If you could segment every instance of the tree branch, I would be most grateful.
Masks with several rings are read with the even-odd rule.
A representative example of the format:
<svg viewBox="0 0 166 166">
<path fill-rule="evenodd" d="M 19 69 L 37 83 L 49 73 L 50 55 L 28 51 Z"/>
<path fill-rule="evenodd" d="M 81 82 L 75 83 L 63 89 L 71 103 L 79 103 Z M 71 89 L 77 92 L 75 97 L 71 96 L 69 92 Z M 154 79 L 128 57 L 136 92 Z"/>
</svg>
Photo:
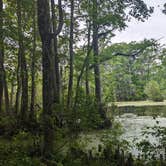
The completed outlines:
<svg viewBox="0 0 166 166">
<path fill-rule="evenodd" d="M 100 60 L 99 62 L 100 64 L 111 59 L 115 56 L 120 56 L 133 57 L 133 59 L 136 59 L 136 56 L 142 52 L 143 52 L 144 49 L 140 49 L 140 50 L 129 53 L 124 53 L 118 52 L 113 54 L 112 56 L 108 57 L 105 58 Z M 94 65 L 93 63 L 90 67 L 91 70 L 94 66 Z"/>
<path fill-rule="evenodd" d="M 112 55 L 115 56 L 125 56 L 129 57 L 129 56 L 134 58 L 132 59 L 136 59 L 136 56 L 141 53 L 144 49 L 141 49 L 134 52 L 130 53 L 122 53 L 118 52 Z"/>
<path fill-rule="evenodd" d="M 64 21 L 63 23 L 63 13 L 61 0 L 58 0 L 58 4 L 59 14 L 59 23 L 57 28 L 54 32 L 50 34 L 50 37 L 53 38 L 59 34 L 61 32 L 63 25 Z M 54 7 L 54 0 L 51 0 L 51 2 L 53 5 Z"/>
<path fill-rule="evenodd" d="M 113 38 L 114 34 L 111 32 L 115 30 L 115 28 L 112 29 L 102 33 L 99 33 L 98 36 L 99 38 L 104 37 L 104 38 L 110 33 L 111 33 Z"/>
</svg>

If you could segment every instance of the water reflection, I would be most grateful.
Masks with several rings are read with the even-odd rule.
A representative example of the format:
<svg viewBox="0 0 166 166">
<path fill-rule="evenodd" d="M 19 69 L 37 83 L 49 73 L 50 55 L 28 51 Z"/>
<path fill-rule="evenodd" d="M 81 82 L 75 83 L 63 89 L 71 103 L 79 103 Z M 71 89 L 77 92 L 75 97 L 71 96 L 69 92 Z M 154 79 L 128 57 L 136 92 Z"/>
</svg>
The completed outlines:
<svg viewBox="0 0 166 166">
<path fill-rule="evenodd" d="M 164 106 L 148 106 L 138 107 L 128 106 L 126 107 L 120 107 L 116 110 L 116 114 L 121 115 L 128 113 L 130 113 L 134 114 L 138 116 L 150 116 L 154 117 L 157 116 L 166 117 L 166 107 Z"/>
</svg>

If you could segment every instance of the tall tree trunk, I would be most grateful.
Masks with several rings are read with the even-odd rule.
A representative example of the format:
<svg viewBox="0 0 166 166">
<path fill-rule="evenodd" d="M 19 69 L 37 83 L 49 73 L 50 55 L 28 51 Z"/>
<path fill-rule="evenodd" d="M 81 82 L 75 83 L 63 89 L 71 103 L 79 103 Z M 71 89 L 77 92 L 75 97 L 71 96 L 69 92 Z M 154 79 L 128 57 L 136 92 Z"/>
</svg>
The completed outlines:
<svg viewBox="0 0 166 166">
<path fill-rule="evenodd" d="M 90 93 L 89 82 L 89 59 L 86 65 L 85 74 L 85 82 L 86 94 L 87 100 L 88 98 Z M 91 38 L 91 24 L 89 21 L 88 30 L 88 38 L 87 53 L 88 58 L 89 57 L 91 50 L 90 42 Z"/>
<path fill-rule="evenodd" d="M 0 0 L 0 113 L 2 110 L 2 106 L 3 90 L 4 92 L 5 104 L 5 108 L 6 112 L 9 112 L 9 102 L 8 89 L 7 85 L 6 76 L 4 65 L 4 51 L 3 38 L 4 40 L 3 31 L 3 2 L 4 1 Z"/>
<path fill-rule="evenodd" d="M 86 67 L 85 80 L 86 96 L 88 98 L 90 94 L 89 80 L 89 73 L 88 64 Z"/>
<path fill-rule="evenodd" d="M 43 77 L 43 111 L 44 131 L 44 136 L 43 155 L 47 158 L 49 158 L 53 151 L 54 134 L 54 130 L 51 121 L 51 119 L 53 111 L 54 98 L 54 94 L 52 91 L 54 87 L 53 82 L 53 78 L 51 68 L 51 41 L 50 37 L 51 31 L 50 10 L 49 4 L 49 0 L 38 0 L 37 6 L 38 12 L 38 22 L 39 32 L 41 37 L 42 45 L 42 57 Z"/>
<path fill-rule="evenodd" d="M 88 41 L 87 50 L 87 54 L 85 58 L 84 62 L 79 75 L 77 79 L 76 89 L 75 100 L 73 110 L 76 111 L 76 109 L 78 101 L 79 89 L 81 80 L 84 73 L 84 71 L 88 66 L 89 61 L 89 57 L 91 50 L 90 46 L 90 42 L 91 28 L 90 23 L 88 26 Z"/>
<path fill-rule="evenodd" d="M 30 111 L 30 120 L 34 120 L 35 118 L 34 112 L 35 96 L 35 86 L 36 88 L 35 83 L 35 69 L 36 57 L 35 59 L 36 53 L 36 32 L 37 34 L 36 29 L 36 0 L 34 0 L 33 3 L 34 3 L 33 8 L 33 47 L 32 51 L 31 64 L 31 96 Z"/>
<path fill-rule="evenodd" d="M 15 108 L 15 113 L 17 116 L 20 106 L 20 100 L 21 86 L 20 70 L 20 55 L 18 52 L 18 60 L 17 64 L 18 62 L 17 69 L 17 88 L 16 93 Z"/>
<path fill-rule="evenodd" d="M 3 54 L 1 50 L 0 51 L 0 112 L 2 112 L 3 96 L 3 88 L 4 90 L 3 86 L 4 88 L 3 83 L 3 77 L 4 79 L 3 74 L 3 65 L 2 67 L 3 63 L 3 59 L 2 55 L 3 57 L 2 53 Z"/>
<path fill-rule="evenodd" d="M 0 0 L 0 112 L 2 112 L 2 107 L 3 93 L 3 2 L 4 1 Z"/>
<path fill-rule="evenodd" d="M 22 86 L 21 101 L 21 119 L 23 122 L 26 118 L 26 116 L 28 109 L 28 77 L 26 61 L 24 50 L 23 38 L 22 25 L 22 1 L 18 0 L 17 1 L 17 13 L 18 25 L 18 29 L 19 45 L 19 51 L 18 56 L 20 57 L 21 67 L 20 65 L 21 73 L 21 82 Z"/>
<path fill-rule="evenodd" d="M 2 103 L 3 97 L 3 86 L 2 75 L 1 66 L 0 68 L 0 112 L 2 112 L 2 104 L 3 102 Z M 1 61 L 1 60 L 0 59 L 0 61 Z"/>
<path fill-rule="evenodd" d="M 73 45 L 74 41 L 73 37 L 74 23 L 74 0 L 71 0 L 71 8 L 70 23 L 70 35 L 69 50 L 70 58 L 70 62 L 69 67 L 70 65 L 69 78 L 68 89 L 67 104 L 67 108 L 70 108 L 71 106 L 72 101 L 70 100 L 72 100 L 72 96 L 73 82 L 73 66 L 74 56 Z"/>
<path fill-rule="evenodd" d="M 62 105 L 64 105 L 67 103 L 64 103 L 64 91 L 65 79 L 63 79 L 64 75 L 63 77 L 64 73 L 65 70 L 64 70 L 62 65 L 60 65 L 60 84 L 61 82 L 60 87 L 61 91 L 61 95 L 60 98 L 61 96 L 60 101 Z"/>
<path fill-rule="evenodd" d="M 59 104 L 60 102 L 61 96 L 60 98 L 61 93 L 60 78 L 59 63 L 58 52 L 58 48 L 57 50 L 58 44 L 57 35 L 55 35 L 54 38 L 53 42 L 54 52 L 55 68 L 55 73 L 56 77 L 54 78 L 56 78 L 55 83 L 56 81 L 56 91 L 55 98 L 55 102 Z M 54 0 L 51 0 L 51 5 L 52 15 L 52 19 L 53 33 L 55 33 L 57 28 L 56 22 L 55 9 L 55 4 Z"/>
<path fill-rule="evenodd" d="M 102 110 L 102 106 L 101 103 L 102 105 L 101 89 L 100 73 L 99 60 L 99 55 L 98 38 L 98 28 L 97 19 L 98 11 L 97 6 L 98 8 L 97 1 L 98 0 L 93 0 L 93 45 L 94 61 L 94 69 L 95 85 L 95 93 L 96 101 L 101 117 L 105 119 L 106 118 L 105 114 Z"/>
<path fill-rule="evenodd" d="M 51 33 L 52 29 L 50 18 L 50 11 L 49 0 L 38 0 L 37 2 L 38 16 L 38 25 L 42 43 L 42 61 L 43 73 L 42 71 L 43 77 L 43 111 L 44 131 L 44 140 L 43 153 L 44 157 L 49 158 L 51 155 L 53 151 L 54 135 L 54 129 L 52 121 L 52 116 L 54 104 L 54 100 L 55 94 L 53 90 L 54 90 L 54 78 L 55 70 L 53 71 L 52 69 L 56 69 L 51 65 L 56 64 L 52 62 L 53 55 L 52 57 L 52 38 L 53 40 L 55 35 L 56 36 L 61 32 L 63 24 L 63 13 L 62 9 L 61 0 L 58 0 L 59 14 L 59 23 L 55 33 Z"/>
</svg>

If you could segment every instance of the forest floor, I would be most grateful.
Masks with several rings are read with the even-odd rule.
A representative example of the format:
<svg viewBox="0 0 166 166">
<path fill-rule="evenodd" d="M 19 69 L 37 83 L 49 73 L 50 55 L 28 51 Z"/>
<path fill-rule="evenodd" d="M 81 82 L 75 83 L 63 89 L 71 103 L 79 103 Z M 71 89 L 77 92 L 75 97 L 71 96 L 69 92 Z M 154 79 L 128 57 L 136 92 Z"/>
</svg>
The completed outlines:
<svg viewBox="0 0 166 166">
<path fill-rule="evenodd" d="M 148 106 L 166 106 L 166 100 L 165 100 L 162 102 L 156 102 L 148 100 L 146 101 L 129 101 L 117 102 L 113 103 L 118 107 L 133 106 L 137 107 Z M 108 105 L 111 106 L 111 103 Z"/>
</svg>

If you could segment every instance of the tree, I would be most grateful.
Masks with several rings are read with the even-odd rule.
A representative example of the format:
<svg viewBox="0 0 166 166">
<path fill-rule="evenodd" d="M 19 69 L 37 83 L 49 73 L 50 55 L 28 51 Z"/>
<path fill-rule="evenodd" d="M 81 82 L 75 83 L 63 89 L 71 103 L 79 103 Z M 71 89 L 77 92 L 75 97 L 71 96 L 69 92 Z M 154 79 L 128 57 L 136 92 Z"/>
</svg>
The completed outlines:
<svg viewBox="0 0 166 166">
<path fill-rule="evenodd" d="M 55 63 L 55 78 L 54 82 L 55 86 L 55 93 L 54 98 L 55 96 L 55 101 L 58 105 L 59 104 L 61 103 L 60 99 L 61 101 L 61 89 L 60 74 L 59 63 L 58 46 L 58 34 L 55 34 L 53 42 L 53 46 L 54 50 L 53 54 Z M 52 28 L 54 33 L 56 33 L 57 29 L 57 17 L 55 15 L 56 11 L 55 13 L 55 4 L 54 0 L 51 0 L 51 4 L 52 20 Z M 59 8 L 59 23 L 58 28 L 61 28 L 63 25 L 63 13 L 62 9 Z"/>
<path fill-rule="evenodd" d="M 35 58 L 36 54 L 36 35 L 37 37 L 36 30 L 36 0 L 34 0 L 33 3 L 33 44 L 31 59 L 31 96 L 30 111 L 30 118 L 32 121 L 35 117 L 34 116 L 35 107 L 34 109 L 35 101 L 35 75 L 36 71 L 35 73 L 36 56 Z"/>
<path fill-rule="evenodd" d="M 69 75 L 68 92 L 67 103 L 67 108 L 70 108 L 71 106 L 72 93 L 74 92 L 72 92 L 73 86 L 73 67 L 74 55 L 73 46 L 74 42 L 73 39 L 74 41 L 73 37 L 74 33 L 73 34 L 74 28 L 74 0 L 71 0 L 71 7 L 70 12 L 71 10 L 70 17 L 70 33 L 69 46 L 70 62 L 70 66 L 69 64 L 70 68 Z"/>
<path fill-rule="evenodd" d="M 103 88 L 104 92 L 108 93 L 110 92 L 106 89 L 112 88 L 108 85 L 114 85 L 114 90 L 116 97 L 117 101 L 136 100 L 143 100 L 145 97 L 144 91 L 144 87 L 146 83 L 150 78 L 151 80 L 152 73 L 154 72 L 155 62 L 159 57 L 159 56 L 156 50 L 158 49 L 158 45 L 156 41 L 154 40 L 144 40 L 140 42 L 123 43 L 111 44 L 113 45 L 109 46 L 102 50 L 101 55 L 100 62 L 102 71 L 102 80 Z"/>
<path fill-rule="evenodd" d="M 24 45 L 23 41 L 24 39 L 22 23 L 22 4 L 23 2 L 19 0 L 17 0 L 17 16 L 18 26 L 19 48 L 18 54 L 20 65 L 21 81 L 21 85 L 22 89 L 21 94 L 21 119 L 23 122 L 26 118 L 26 116 L 28 109 L 28 77 L 27 64 L 25 54 Z"/>
<path fill-rule="evenodd" d="M 93 0 L 93 24 L 92 22 L 93 28 L 93 42 L 92 46 L 93 45 L 94 61 L 94 69 L 95 85 L 95 91 L 96 101 L 98 106 L 99 112 L 102 118 L 105 119 L 106 117 L 106 116 L 101 107 L 102 102 L 101 89 L 100 75 L 99 60 L 99 48 L 98 39 L 99 41 L 98 35 L 98 31 L 99 29 L 97 21 L 96 16 L 98 16 L 98 5 L 97 0 Z"/>
<path fill-rule="evenodd" d="M 161 93 L 159 85 L 156 81 L 152 80 L 153 81 L 149 81 L 146 85 L 145 88 L 144 92 L 145 90 L 145 94 L 149 97 L 148 98 L 154 101 L 163 101 L 163 97 Z"/>
<path fill-rule="evenodd" d="M 3 11 L 3 1 L 1 0 L 0 3 L 0 86 L 1 84 L 0 89 L 0 113 L 2 110 L 2 103 L 3 93 L 4 91 L 5 103 L 5 107 L 7 113 L 9 110 L 9 101 L 8 90 L 6 78 L 6 74 L 4 66 L 4 39 L 3 24 L 4 20 L 3 19 L 4 14 Z"/>
<path fill-rule="evenodd" d="M 126 27 L 126 21 L 128 20 L 129 16 L 131 16 L 139 20 L 144 21 L 144 19 L 148 18 L 153 11 L 153 8 L 148 8 L 146 4 L 142 1 L 138 0 L 132 1 L 119 1 L 121 0 L 115 1 L 101 1 L 93 0 L 92 2 L 92 6 L 91 11 L 88 11 L 90 15 L 91 21 L 92 19 L 93 33 L 93 45 L 92 43 L 94 58 L 94 63 L 93 68 L 94 66 L 95 87 L 95 92 L 96 100 L 101 117 L 106 117 L 106 116 L 101 107 L 102 100 L 101 89 L 100 73 L 99 60 L 99 55 L 100 55 L 99 51 L 100 39 L 102 39 L 106 40 L 108 36 L 112 36 L 113 32 L 117 29 L 122 30 Z M 128 8 L 129 13 L 125 12 L 126 8 Z"/>
<path fill-rule="evenodd" d="M 1 84 L 0 89 L 0 112 L 2 112 L 2 104 L 3 90 L 3 28 L 2 30 L 3 26 L 3 1 L 1 0 L 0 3 L 0 86 Z"/>
<path fill-rule="evenodd" d="M 53 128 L 51 122 L 51 117 L 53 108 L 54 100 L 53 94 L 51 89 L 55 89 L 53 87 L 53 83 L 51 73 L 51 37 L 50 39 L 51 29 L 50 14 L 49 1 L 47 0 L 39 0 L 37 1 L 38 17 L 38 25 L 42 43 L 42 57 L 43 77 L 43 109 L 45 125 L 44 134 L 44 148 L 43 152 L 46 157 L 49 157 L 51 154 L 53 150 L 53 142 L 54 136 Z"/>
<path fill-rule="evenodd" d="M 54 77 L 55 72 L 54 67 L 54 62 L 56 61 L 52 61 L 53 54 L 52 53 L 52 39 L 54 39 L 54 35 L 55 36 L 59 34 L 62 28 L 62 20 L 59 20 L 60 22 L 57 28 L 56 32 L 52 32 L 51 22 L 50 15 L 50 9 L 49 0 L 38 0 L 37 2 L 38 16 L 38 25 L 42 43 L 42 57 L 43 77 L 43 105 L 44 133 L 44 148 L 43 152 L 45 157 L 50 157 L 53 151 L 54 135 L 54 129 L 51 118 L 53 113 L 54 105 L 55 80 Z M 59 14 L 60 18 L 62 14 L 62 9 L 61 0 L 58 0 Z"/>
<path fill-rule="evenodd" d="M 88 36 L 87 51 L 86 49 L 87 53 L 87 54 L 84 60 L 80 73 L 77 78 L 77 80 L 75 94 L 74 108 L 73 106 L 74 113 L 76 110 L 77 103 L 78 101 L 78 97 L 80 85 L 80 82 L 83 76 L 84 72 L 84 70 L 86 70 L 85 83 L 86 95 L 87 99 L 85 100 L 88 100 L 89 96 L 89 83 L 88 78 L 89 58 L 91 51 L 90 44 L 91 26 L 92 25 L 88 24 Z"/>
</svg>

